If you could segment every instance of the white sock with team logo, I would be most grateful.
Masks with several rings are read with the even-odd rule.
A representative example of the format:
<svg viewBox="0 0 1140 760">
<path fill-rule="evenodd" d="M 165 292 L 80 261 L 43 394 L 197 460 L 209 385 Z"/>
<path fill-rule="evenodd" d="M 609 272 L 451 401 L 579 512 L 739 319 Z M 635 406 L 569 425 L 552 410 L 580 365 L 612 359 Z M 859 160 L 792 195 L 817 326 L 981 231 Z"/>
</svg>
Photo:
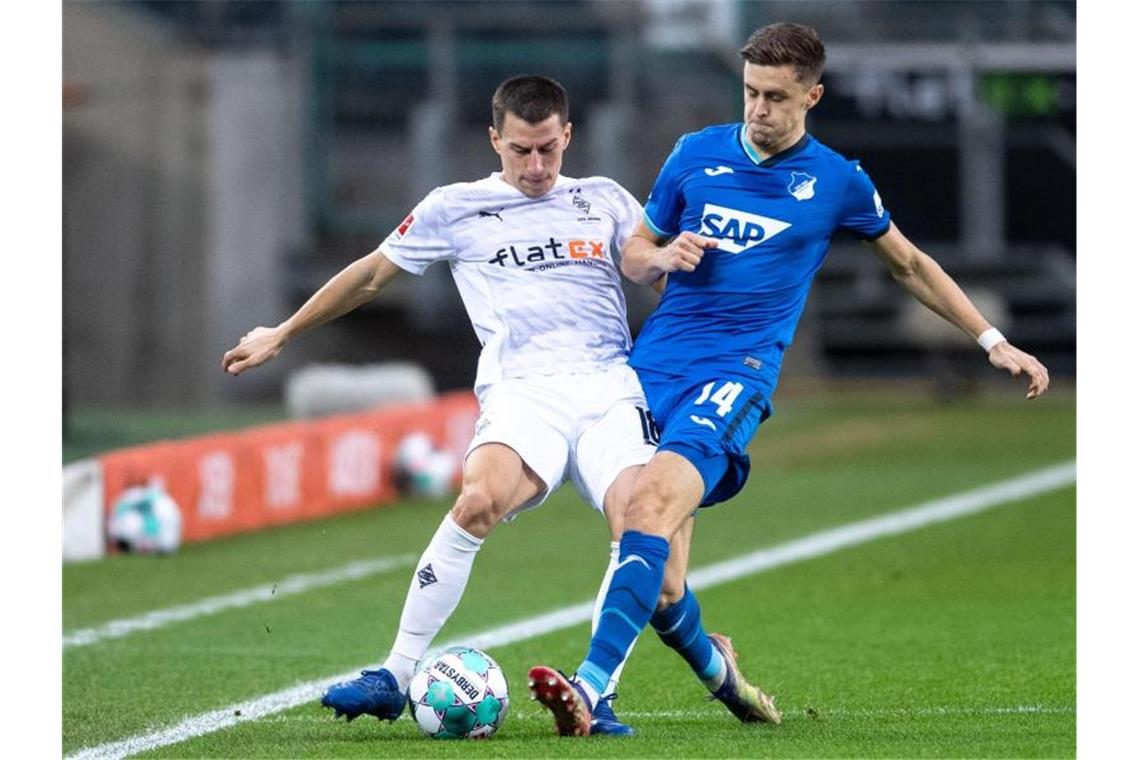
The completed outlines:
<svg viewBox="0 0 1140 760">
<path fill-rule="evenodd" d="M 427 651 L 435 637 L 458 605 L 470 575 L 475 557 L 483 542 L 463 529 L 447 514 L 421 557 L 411 582 L 400 619 L 399 630 L 390 654 L 383 664 L 396 677 L 401 689 L 406 689 L 416 667 Z"/>
<path fill-rule="evenodd" d="M 597 628 L 603 602 L 608 592 L 615 570 L 619 563 L 620 543 L 616 541 L 610 541 L 610 560 L 598 592 L 595 602 L 591 626 L 591 635 L 595 632 Z M 625 659 L 620 663 L 613 673 L 609 682 L 603 694 L 593 696 L 608 697 L 614 693 L 625 665 L 633 646 L 632 642 L 630 648 L 626 653 Z"/>
</svg>

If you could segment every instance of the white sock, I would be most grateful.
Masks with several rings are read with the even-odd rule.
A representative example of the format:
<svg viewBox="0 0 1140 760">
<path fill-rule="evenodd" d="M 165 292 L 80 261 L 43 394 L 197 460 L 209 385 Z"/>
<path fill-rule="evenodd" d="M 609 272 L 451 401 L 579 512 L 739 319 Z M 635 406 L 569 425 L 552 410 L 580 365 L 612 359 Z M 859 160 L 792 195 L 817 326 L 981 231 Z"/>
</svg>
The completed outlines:
<svg viewBox="0 0 1140 760">
<path fill-rule="evenodd" d="M 714 647 L 713 652 L 714 658 L 719 658 L 720 664 L 716 673 L 710 679 L 702 679 L 702 682 L 710 692 L 716 692 L 723 684 L 727 675 L 727 664 L 721 654 Z"/>
<path fill-rule="evenodd" d="M 591 712 L 597 704 L 600 698 L 596 691 L 588 682 L 583 679 L 574 678 L 574 682 L 578 684 L 583 690 L 588 698 Z"/>
<path fill-rule="evenodd" d="M 609 562 L 596 597 L 591 623 L 591 633 L 596 631 L 598 624 L 603 602 L 609 588 L 613 574 L 618 563 L 620 550 L 620 542 L 614 541 L 610 541 L 610 547 Z"/>
<path fill-rule="evenodd" d="M 610 541 L 610 560 L 595 600 L 594 609 L 591 626 L 591 633 L 596 632 L 604 598 L 608 592 L 612 577 L 619 563 L 620 547 L 620 542 Z M 604 692 L 600 697 L 608 697 L 614 693 L 627 660 L 637 639 L 634 639 L 626 653 L 625 657 L 615 670 Z M 590 694 L 596 704 L 599 695 Z M 592 693 L 593 689 L 583 684 L 588 691 Z"/>
<path fill-rule="evenodd" d="M 390 654 L 383 664 L 396 678 L 401 689 L 406 689 L 417 665 L 424 656 L 435 637 L 458 605 L 470 575 L 475 556 L 483 542 L 460 527 L 449 514 L 444 519 L 421 557 L 410 585 L 401 616 L 398 633 Z"/>
</svg>

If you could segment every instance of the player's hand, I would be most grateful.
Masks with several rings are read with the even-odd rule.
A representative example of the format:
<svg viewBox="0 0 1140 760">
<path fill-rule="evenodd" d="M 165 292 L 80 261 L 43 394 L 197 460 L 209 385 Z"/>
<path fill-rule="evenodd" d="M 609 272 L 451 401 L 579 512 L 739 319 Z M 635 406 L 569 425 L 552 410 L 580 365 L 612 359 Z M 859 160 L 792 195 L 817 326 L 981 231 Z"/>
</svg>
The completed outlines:
<svg viewBox="0 0 1140 760">
<path fill-rule="evenodd" d="M 238 345 L 224 354 L 222 366 L 228 374 L 237 375 L 246 370 L 260 365 L 276 357 L 284 346 L 285 340 L 280 326 L 272 328 L 259 326 L 243 336 Z"/>
<path fill-rule="evenodd" d="M 1049 376 L 1046 367 L 1033 356 L 1018 349 L 1007 341 L 1002 341 L 993 347 L 989 353 L 990 362 L 994 367 L 1008 371 L 1012 376 L 1017 377 L 1025 373 L 1029 378 L 1029 385 L 1026 399 L 1034 399 L 1046 391 L 1049 385 Z"/>
<path fill-rule="evenodd" d="M 682 232 L 660 251 L 660 265 L 663 271 L 668 272 L 678 271 L 693 272 L 702 259 L 706 249 L 717 247 L 718 243 L 716 239 L 707 237 L 688 231 Z"/>
</svg>

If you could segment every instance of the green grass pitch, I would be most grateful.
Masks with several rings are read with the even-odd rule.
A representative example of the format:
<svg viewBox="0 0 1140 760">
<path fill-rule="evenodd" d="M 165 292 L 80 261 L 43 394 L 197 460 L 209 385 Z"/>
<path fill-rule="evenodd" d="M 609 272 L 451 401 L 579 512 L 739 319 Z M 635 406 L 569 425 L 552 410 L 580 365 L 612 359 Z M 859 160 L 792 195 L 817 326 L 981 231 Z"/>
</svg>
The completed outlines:
<svg viewBox="0 0 1140 760">
<path fill-rule="evenodd" d="M 1076 753 L 1076 629 L 1075 488 L 1071 486 L 964 517 L 731 581 L 699 592 L 706 627 L 732 636 L 745 673 L 774 695 L 786 715 L 783 726 L 741 725 L 706 695 L 682 661 L 650 632 L 642 636 L 626 669 L 615 710 L 639 731 L 634 739 L 559 739 L 545 713 L 526 698 L 525 671 L 538 661 L 572 670 L 586 651 L 587 623 L 490 650 L 506 671 L 513 700 L 503 729 L 487 742 L 433 742 L 421 737 L 409 717 L 390 725 L 366 717 L 346 725 L 312 702 L 144 753 L 156 757 L 1068 757 Z M 753 476 L 736 501 L 701 513 L 694 538 L 694 568 L 851 522 L 996 482 L 1075 457 L 1075 400 L 1060 391 L 1032 404 L 1008 395 L 943 406 L 903 394 L 784 401 L 753 443 Z M 173 727 L 181 720 L 377 662 L 391 643 L 412 566 L 369 576 L 63 651 L 63 754 Z M 170 558 L 122 557 L 64 567 L 63 633 L 366 559 L 419 554 L 449 504 L 421 501 L 189 547 Z M 601 519 L 564 488 L 541 509 L 499 529 L 484 546 L 461 607 L 439 637 L 440 643 L 592 598 L 608 555 L 607 533 Z"/>
</svg>

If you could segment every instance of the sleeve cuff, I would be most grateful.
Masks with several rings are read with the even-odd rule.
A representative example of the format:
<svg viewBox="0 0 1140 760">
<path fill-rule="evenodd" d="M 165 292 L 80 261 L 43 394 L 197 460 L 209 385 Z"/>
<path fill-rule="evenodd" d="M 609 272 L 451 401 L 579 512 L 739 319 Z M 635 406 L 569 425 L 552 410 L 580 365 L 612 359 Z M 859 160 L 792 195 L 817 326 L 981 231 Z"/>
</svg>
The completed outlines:
<svg viewBox="0 0 1140 760">
<path fill-rule="evenodd" d="M 662 238 L 674 237 L 678 233 L 674 232 L 667 232 L 663 230 L 654 223 L 646 211 L 643 215 L 643 219 L 648 227 L 659 237 Z"/>
<path fill-rule="evenodd" d="M 889 230 L 891 226 L 891 221 L 888 217 L 884 226 L 880 229 L 872 233 L 854 232 L 853 233 L 855 237 L 861 240 L 870 242 L 876 240 L 886 234 Z"/>
<path fill-rule="evenodd" d="M 380 252 L 401 269 L 417 276 L 422 275 L 427 268 L 427 264 L 413 260 L 406 259 L 393 251 L 385 241 L 379 245 Z"/>
</svg>

